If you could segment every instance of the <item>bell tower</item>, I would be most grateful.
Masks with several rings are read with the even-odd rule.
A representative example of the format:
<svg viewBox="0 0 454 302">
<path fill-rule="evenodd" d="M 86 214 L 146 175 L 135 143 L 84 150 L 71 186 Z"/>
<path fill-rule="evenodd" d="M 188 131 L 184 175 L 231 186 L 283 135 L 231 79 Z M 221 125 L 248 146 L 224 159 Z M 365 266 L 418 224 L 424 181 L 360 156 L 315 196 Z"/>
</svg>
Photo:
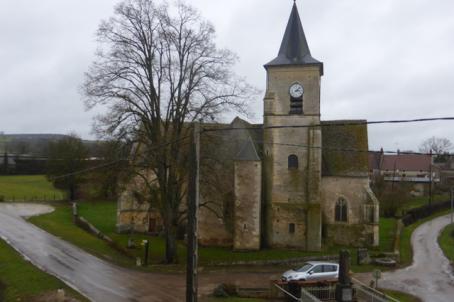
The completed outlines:
<svg viewBox="0 0 454 302">
<path fill-rule="evenodd" d="M 267 73 L 266 94 L 264 100 L 264 150 L 265 222 L 264 229 L 267 245 L 275 247 L 292 247 L 315 251 L 321 249 L 321 208 L 320 204 L 321 168 L 321 130 L 318 126 L 320 122 L 320 84 L 323 73 L 323 63 L 313 58 L 309 49 L 296 4 L 294 3 L 281 45 L 278 56 L 273 60 L 264 66 Z"/>
</svg>

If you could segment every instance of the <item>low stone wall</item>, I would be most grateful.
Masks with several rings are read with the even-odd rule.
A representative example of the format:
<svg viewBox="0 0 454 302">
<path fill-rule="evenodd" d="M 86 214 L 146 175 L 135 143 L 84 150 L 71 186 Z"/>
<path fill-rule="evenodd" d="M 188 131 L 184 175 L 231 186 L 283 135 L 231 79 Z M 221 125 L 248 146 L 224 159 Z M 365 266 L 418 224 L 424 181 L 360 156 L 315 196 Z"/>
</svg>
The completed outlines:
<svg viewBox="0 0 454 302">
<path fill-rule="evenodd" d="M 127 250 L 118 244 L 109 237 L 100 231 L 93 225 L 85 219 L 84 218 L 74 214 L 73 218 L 76 225 L 89 233 L 90 233 L 103 240 L 110 246 L 122 254 L 132 259 L 135 257 Z"/>
<path fill-rule="evenodd" d="M 209 265 L 216 266 L 256 266 L 279 265 L 296 265 L 301 264 L 305 262 L 312 261 L 332 261 L 337 262 L 339 258 L 338 255 L 323 255 L 319 256 L 310 256 L 294 258 L 285 259 L 271 260 L 266 260 L 244 261 L 220 262 L 215 262 L 209 263 Z"/>
</svg>

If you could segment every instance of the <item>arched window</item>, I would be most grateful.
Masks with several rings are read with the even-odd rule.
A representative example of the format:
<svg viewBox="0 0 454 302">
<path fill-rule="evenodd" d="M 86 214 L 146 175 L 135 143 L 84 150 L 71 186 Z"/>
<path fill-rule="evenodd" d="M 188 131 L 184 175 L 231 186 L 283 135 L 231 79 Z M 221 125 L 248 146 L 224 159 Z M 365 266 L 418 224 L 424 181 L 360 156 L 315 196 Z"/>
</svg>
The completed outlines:
<svg viewBox="0 0 454 302">
<path fill-rule="evenodd" d="M 295 232 L 295 225 L 294 223 L 290 223 L 289 226 L 289 232 L 290 234 L 294 234 Z"/>
<path fill-rule="evenodd" d="M 347 222 L 347 210 L 348 212 L 347 201 L 343 198 L 339 198 L 337 202 L 336 201 L 335 212 L 335 221 L 340 222 Z"/>
<path fill-rule="evenodd" d="M 298 169 L 298 157 L 295 155 L 293 154 L 288 157 L 288 169 Z"/>
</svg>

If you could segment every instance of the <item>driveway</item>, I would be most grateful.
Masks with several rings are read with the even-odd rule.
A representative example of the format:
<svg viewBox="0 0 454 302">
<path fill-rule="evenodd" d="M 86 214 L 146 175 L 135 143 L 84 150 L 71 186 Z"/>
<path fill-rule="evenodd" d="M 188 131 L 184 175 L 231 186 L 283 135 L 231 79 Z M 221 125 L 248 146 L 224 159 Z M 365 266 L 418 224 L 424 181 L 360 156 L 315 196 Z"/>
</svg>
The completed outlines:
<svg viewBox="0 0 454 302">
<path fill-rule="evenodd" d="M 58 277 L 70 286 L 77 290 L 93 301 L 103 302 L 132 301 L 163 302 L 184 301 L 185 291 L 185 276 L 181 274 L 144 273 L 126 269 L 113 265 L 89 254 L 82 250 L 40 229 L 29 223 L 22 218 L 51 212 L 53 208 L 43 205 L 17 204 L 2 204 L 0 206 L 0 237 L 6 241 L 35 265 L 47 272 Z M 239 282 L 245 286 L 269 286 L 270 273 L 208 273 L 199 275 L 199 292 L 205 294 L 210 293 L 217 284 L 224 282 L 234 283 Z"/>
<path fill-rule="evenodd" d="M 413 234 L 411 240 L 414 252 L 413 260 L 413 264 L 407 268 L 383 274 L 383 279 L 379 281 L 379 286 L 385 288 L 393 289 L 410 293 L 428 302 L 441 302 L 454 301 L 454 278 L 453 269 L 449 261 L 444 255 L 438 244 L 437 240 L 440 233 L 450 222 L 450 215 L 445 215 L 423 224 L 416 229 Z"/>
</svg>

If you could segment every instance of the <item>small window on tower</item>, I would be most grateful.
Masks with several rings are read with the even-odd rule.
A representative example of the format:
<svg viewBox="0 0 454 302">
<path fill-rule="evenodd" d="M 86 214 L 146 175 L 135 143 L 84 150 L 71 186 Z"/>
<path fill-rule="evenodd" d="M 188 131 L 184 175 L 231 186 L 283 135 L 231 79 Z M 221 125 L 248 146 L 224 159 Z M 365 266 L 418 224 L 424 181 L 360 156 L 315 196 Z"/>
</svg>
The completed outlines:
<svg viewBox="0 0 454 302">
<path fill-rule="evenodd" d="M 295 155 L 293 154 L 288 157 L 288 169 L 298 169 L 298 157 Z"/>
<path fill-rule="evenodd" d="M 290 234 L 294 234 L 295 232 L 295 225 L 294 223 L 290 223 L 289 226 L 289 232 Z"/>
</svg>

